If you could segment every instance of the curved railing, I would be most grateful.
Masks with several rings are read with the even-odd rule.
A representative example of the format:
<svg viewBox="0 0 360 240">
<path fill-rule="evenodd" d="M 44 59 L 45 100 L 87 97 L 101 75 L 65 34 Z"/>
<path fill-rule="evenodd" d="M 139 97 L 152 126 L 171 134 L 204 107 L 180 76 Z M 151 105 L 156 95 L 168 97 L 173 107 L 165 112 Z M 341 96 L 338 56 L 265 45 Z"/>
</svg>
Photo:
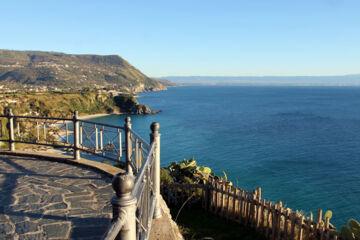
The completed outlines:
<svg viewBox="0 0 360 240">
<path fill-rule="evenodd" d="M 124 167 L 126 171 L 113 177 L 113 186 L 116 194 L 111 201 L 113 208 L 113 220 L 103 239 L 116 239 L 119 235 L 121 239 L 138 240 L 144 240 L 149 238 L 151 227 L 152 219 L 162 215 L 159 203 L 160 193 L 160 144 L 159 123 L 151 124 L 150 144 L 131 129 L 130 117 L 126 117 L 124 126 L 119 126 L 78 119 L 77 110 L 72 118 L 63 118 L 28 116 L 14 116 L 10 108 L 7 115 L 0 115 L 0 141 L 8 143 L 9 151 L 15 151 L 15 144 L 30 144 L 60 148 L 73 152 L 74 160 L 80 159 L 80 154 L 85 153 L 93 155 L 100 159 L 110 160 L 114 164 Z"/>
</svg>

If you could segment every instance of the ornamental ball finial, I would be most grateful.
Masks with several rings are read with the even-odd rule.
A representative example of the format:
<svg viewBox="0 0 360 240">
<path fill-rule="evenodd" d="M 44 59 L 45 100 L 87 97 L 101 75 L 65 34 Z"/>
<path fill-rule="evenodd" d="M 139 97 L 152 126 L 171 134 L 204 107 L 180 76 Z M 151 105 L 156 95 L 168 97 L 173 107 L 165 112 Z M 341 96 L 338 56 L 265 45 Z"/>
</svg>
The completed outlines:
<svg viewBox="0 0 360 240">
<path fill-rule="evenodd" d="M 125 197 L 130 197 L 131 192 L 134 186 L 134 182 L 135 180 L 134 176 L 131 174 L 126 172 L 122 172 L 115 175 L 112 180 L 112 184 L 113 188 L 115 191 L 117 196 L 120 197 L 127 198 Z"/>
<path fill-rule="evenodd" d="M 157 122 L 153 122 L 150 127 L 150 128 L 152 131 L 153 132 L 158 132 L 160 128 L 160 124 Z"/>
<path fill-rule="evenodd" d="M 131 119 L 128 115 L 125 119 L 126 124 L 127 123 L 130 123 Z"/>
</svg>

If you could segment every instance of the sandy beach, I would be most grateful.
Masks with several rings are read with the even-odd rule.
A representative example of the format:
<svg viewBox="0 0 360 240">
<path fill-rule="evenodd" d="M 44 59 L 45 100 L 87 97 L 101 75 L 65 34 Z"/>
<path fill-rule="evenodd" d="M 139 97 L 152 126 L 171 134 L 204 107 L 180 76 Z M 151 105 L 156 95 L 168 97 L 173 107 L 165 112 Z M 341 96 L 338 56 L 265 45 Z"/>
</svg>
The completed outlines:
<svg viewBox="0 0 360 240">
<path fill-rule="evenodd" d="M 97 114 L 92 114 L 84 115 L 80 115 L 79 118 L 80 119 L 84 120 L 93 118 L 106 116 L 110 115 L 114 115 L 114 114 L 101 113 Z M 119 114 L 115 114 L 116 115 L 117 115 Z"/>
</svg>

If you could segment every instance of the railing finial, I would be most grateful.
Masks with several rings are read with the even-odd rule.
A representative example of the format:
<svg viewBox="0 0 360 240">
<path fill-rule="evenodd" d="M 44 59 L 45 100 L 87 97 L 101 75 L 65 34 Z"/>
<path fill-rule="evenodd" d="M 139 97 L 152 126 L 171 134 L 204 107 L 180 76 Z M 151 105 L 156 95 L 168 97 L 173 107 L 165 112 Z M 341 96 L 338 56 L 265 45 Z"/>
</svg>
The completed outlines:
<svg viewBox="0 0 360 240">
<path fill-rule="evenodd" d="M 125 119 L 126 124 L 131 124 L 130 121 L 131 123 L 131 119 L 128 115 Z"/>
<path fill-rule="evenodd" d="M 78 111 L 76 110 L 72 113 L 74 114 L 73 117 L 74 119 L 78 119 Z"/>
<path fill-rule="evenodd" d="M 9 108 L 8 110 L 8 114 L 9 116 L 13 116 L 13 112 L 12 108 Z"/>
<path fill-rule="evenodd" d="M 132 190 L 134 186 L 134 182 L 135 178 L 132 174 L 128 174 L 127 172 L 123 173 L 119 173 L 114 176 L 112 180 L 112 185 L 117 197 L 119 198 L 126 199 L 124 198 L 128 199 L 132 196 L 130 196 Z"/>
<path fill-rule="evenodd" d="M 157 122 L 153 122 L 150 127 L 150 128 L 152 131 L 152 133 L 158 132 L 160 128 L 160 124 Z"/>
<path fill-rule="evenodd" d="M 134 185 L 135 178 L 132 173 L 127 172 L 123 172 L 117 174 L 113 177 L 112 184 L 114 191 L 115 189 L 116 194 L 111 201 L 113 208 L 113 217 L 112 222 L 115 223 L 118 221 L 124 221 L 121 225 L 119 233 L 117 235 L 117 231 L 108 231 L 106 239 L 114 239 L 115 237 L 119 237 L 116 239 L 127 240 L 136 240 L 136 204 L 137 200 L 131 195 Z"/>
</svg>

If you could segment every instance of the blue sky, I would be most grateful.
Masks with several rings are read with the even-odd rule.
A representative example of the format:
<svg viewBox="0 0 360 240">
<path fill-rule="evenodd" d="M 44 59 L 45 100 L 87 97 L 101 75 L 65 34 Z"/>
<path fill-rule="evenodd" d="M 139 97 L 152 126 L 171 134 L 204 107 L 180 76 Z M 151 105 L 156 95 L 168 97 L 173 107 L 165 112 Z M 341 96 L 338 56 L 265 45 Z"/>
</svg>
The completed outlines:
<svg viewBox="0 0 360 240">
<path fill-rule="evenodd" d="M 360 73 L 360 0 L 290 0 L 278 1 L 272 0 L 204 1 L 200 0 L 162 1 L 89 1 L 73 0 L 19 1 L 0 1 L 0 45 L 0 49 L 58 51 L 67 53 L 86 54 L 116 54 L 123 57 L 147 75 L 156 77 L 175 75 L 179 76 L 200 75 L 236 76 L 259 75 L 336 75 Z"/>
</svg>

